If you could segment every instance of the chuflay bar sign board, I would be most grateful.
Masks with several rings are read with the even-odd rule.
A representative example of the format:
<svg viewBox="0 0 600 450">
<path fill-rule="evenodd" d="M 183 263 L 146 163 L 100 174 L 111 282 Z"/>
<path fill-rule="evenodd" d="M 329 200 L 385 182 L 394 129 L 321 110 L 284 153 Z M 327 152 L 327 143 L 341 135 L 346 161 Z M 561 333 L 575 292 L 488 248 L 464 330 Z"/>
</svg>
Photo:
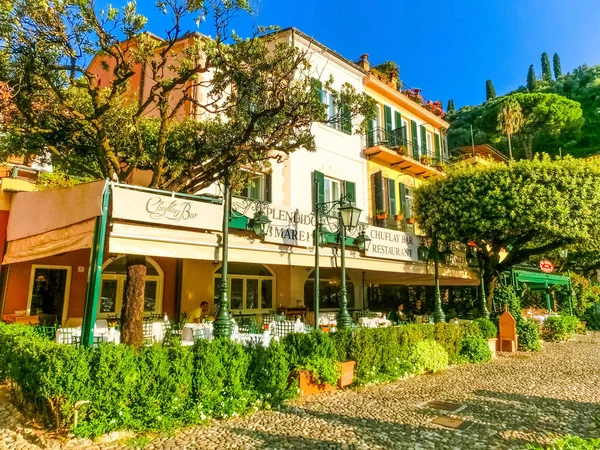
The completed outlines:
<svg viewBox="0 0 600 450">
<path fill-rule="evenodd" d="M 217 232 L 222 230 L 223 204 L 213 203 L 187 196 L 183 197 L 113 186 L 112 217 L 116 219 L 138 222 L 161 226 L 179 227 Z M 314 247 L 313 235 L 316 225 L 315 214 L 269 204 L 254 202 L 244 199 L 232 198 L 232 210 L 251 220 L 259 209 L 271 221 L 266 227 L 263 241 L 280 245 L 302 247 L 309 249 Z M 401 261 L 417 261 L 418 239 L 414 234 L 368 226 L 364 230 L 371 239 L 371 245 L 365 255 L 369 257 Z M 337 232 L 338 218 L 324 217 L 323 228 L 330 232 Z"/>
<path fill-rule="evenodd" d="M 393 259 L 393 260 L 414 262 L 418 261 L 418 248 L 419 244 L 417 236 L 410 233 L 368 226 L 366 232 L 371 239 L 371 244 L 369 249 L 365 252 L 366 256 L 377 258 Z"/>
<path fill-rule="evenodd" d="M 222 215 L 223 209 L 222 205 L 194 199 L 188 196 L 184 197 L 173 195 L 169 196 L 155 193 L 113 186 L 112 217 L 119 219 L 154 224 L 217 231 L 222 229 Z"/>
</svg>

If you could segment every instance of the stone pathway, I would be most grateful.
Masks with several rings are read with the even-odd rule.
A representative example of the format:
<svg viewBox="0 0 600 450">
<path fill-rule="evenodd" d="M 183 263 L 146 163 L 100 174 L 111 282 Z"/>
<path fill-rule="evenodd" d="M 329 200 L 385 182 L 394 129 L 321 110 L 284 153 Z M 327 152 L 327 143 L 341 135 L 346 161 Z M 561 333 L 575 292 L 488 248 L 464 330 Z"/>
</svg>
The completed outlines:
<svg viewBox="0 0 600 450">
<path fill-rule="evenodd" d="M 411 378 L 388 384 L 319 395 L 286 407 L 279 411 L 260 412 L 246 418 L 217 422 L 210 426 L 189 428 L 170 436 L 151 437 L 146 449 L 286 449 L 514 449 L 530 443 L 547 444 L 564 433 L 586 437 L 599 436 L 592 419 L 600 408 L 600 333 L 591 333 L 568 342 L 557 344 L 545 343 L 542 353 L 502 356 L 487 364 L 454 367 L 444 373 Z M 77 448 L 101 449 L 132 448 L 143 440 L 105 444 L 73 439 L 67 441 L 48 436 L 26 423 L 21 414 L 0 394 L 0 449 Z M 465 408 L 451 415 L 473 423 L 468 429 L 461 431 L 445 429 L 430 423 L 441 412 L 421 408 L 417 405 L 430 400 L 462 402 Z"/>
</svg>

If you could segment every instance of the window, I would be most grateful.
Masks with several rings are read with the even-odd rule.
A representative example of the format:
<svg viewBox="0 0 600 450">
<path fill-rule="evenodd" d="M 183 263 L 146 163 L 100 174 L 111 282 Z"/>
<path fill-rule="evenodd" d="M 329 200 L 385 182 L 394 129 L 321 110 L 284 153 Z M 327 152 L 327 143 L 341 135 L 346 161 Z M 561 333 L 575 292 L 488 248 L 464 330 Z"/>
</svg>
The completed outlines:
<svg viewBox="0 0 600 450">
<path fill-rule="evenodd" d="M 55 266 L 33 265 L 31 271 L 31 277 L 29 289 L 28 304 L 27 309 L 30 315 L 36 315 L 41 314 L 49 316 L 49 323 L 56 322 L 59 326 L 67 319 L 62 315 L 67 313 L 68 309 L 69 294 L 71 271 L 71 266 Z"/>
<path fill-rule="evenodd" d="M 97 317 L 106 317 L 114 315 L 120 316 L 125 293 L 126 273 L 126 260 L 125 256 L 121 256 L 116 259 L 105 262 L 102 273 L 101 282 L 100 300 Z M 146 270 L 144 304 L 144 312 L 148 314 L 157 314 L 162 312 L 162 289 L 164 277 L 162 271 L 156 262 L 151 257 L 146 257 Z"/>
<path fill-rule="evenodd" d="M 347 134 L 352 134 L 352 127 L 350 113 L 347 105 L 338 103 L 330 92 L 321 89 L 321 101 L 326 107 L 326 112 L 329 126 Z"/>
<path fill-rule="evenodd" d="M 402 183 L 399 183 L 400 187 L 401 203 L 402 211 L 406 219 L 407 218 L 411 218 L 413 215 L 413 192 L 411 187 L 409 187 Z"/>
<path fill-rule="evenodd" d="M 264 200 L 264 194 L 265 178 L 264 174 L 257 174 L 248 172 L 248 176 L 245 187 L 240 191 L 240 196 L 251 199 L 256 200 Z"/>
<path fill-rule="evenodd" d="M 230 303 L 230 308 L 232 312 L 240 311 L 242 313 L 257 313 L 270 311 L 273 307 L 275 278 L 269 269 L 264 266 L 257 264 L 251 264 L 237 263 L 231 262 L 228 267 L 228 295 Z M 215 304 L 218 304 L 221 288 L 221 268 L 215 273 L 214 284 Z"/>
<path fill-rule="evenodd" d="M 339 309 L 339 292 L 341 288 L 341 273 L 340 269 L 328 268 L 321 268 L 319 279 L 319 303 L 321 309 Z M 313 272 L 309 277 L 304 286 L 304 303 L 306 307 L 314 310 L 314 291 L 315 281 Z M 354 287 L 350 277 L 346 273 L 346 281 L 348 308 L 353 310 L 355 303 L 355 298 Z"/>
<path fill-rule="evenodd" d="M 340 186 L 340 181 L 332 179 L 333 178 L 324 177 L 324 202 L 330 202 L 339 201 L 341 193 Z"/>
<path fill-rule="evenodd" d="M 405 119 L 401 119 L 402 133 L 402 138 L 406 141 L 408 141 L 408 136 L 409 124 L 407 120 Z"/>
</svg>

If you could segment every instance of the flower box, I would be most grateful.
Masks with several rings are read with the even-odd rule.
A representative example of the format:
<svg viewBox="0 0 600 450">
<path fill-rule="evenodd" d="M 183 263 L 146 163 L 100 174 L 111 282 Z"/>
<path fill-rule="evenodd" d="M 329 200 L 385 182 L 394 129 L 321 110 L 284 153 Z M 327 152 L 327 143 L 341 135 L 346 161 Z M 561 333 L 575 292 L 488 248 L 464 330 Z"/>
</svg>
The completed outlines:
<svg viewBox="0 0 600 450">
<path fill-rule="evenodd" d="M 291 377 L 293 379 L 298 379 L 298 387 L 300 391 L 300 397 L 303 397 L 315 394 L 322 393 L 330 392 L 336 389 L 335 386 L 328 383 L 318 383 L 318 382 L 312 372 L 307 370 L 301 370 L 292 374 Z"/>
<path fill-rule="evenodd" d="M 384 214 L 377 214 L 376 216 L 378 220 L 383 220 L 387 219 L 388 215 L 387 213 L 382 213 Z"/>
<path fill-rule="evenodd" d="M 409 218 L 407 218 L 406 221 L 408 224 L 413 224 L 415 223 L 415 219 L 412 217 Z"/>
<path fill-rule="evenodd" d="M 401 214 L 395 214 L 394 217 L 395 220 L 401 220 L 405 217 Z"/>
</svg>

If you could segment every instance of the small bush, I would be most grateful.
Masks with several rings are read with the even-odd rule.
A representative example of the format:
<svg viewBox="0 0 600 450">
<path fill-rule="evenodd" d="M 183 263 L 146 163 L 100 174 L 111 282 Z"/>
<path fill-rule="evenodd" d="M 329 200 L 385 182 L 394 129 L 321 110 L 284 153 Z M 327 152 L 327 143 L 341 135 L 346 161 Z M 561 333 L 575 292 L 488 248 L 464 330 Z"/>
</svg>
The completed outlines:
<svg viewBox="0 0 600 450">
<path fill-rule="evenodd" d="M 596 439 L 592 438 L 588 439 L 584 439 L 576 436 L 566 436 L 559 439 L 554 442 L 551 447 L 542 447 L 534 445 L 528 445 L 527 450 L 542 450 L 545 448 L 548 450 L 596 450 L 600 448 L 600 439 Z"/>
<path fill-rule="evenodd" d="M 579 323 L 578 317 L 572 316 L 563 316 L 560 315 L 556 316 L 550 316 L 544 321 L 543 334 L 544 340 L 554 342 L 558 342 L 568 338 L 572 337 L 576 334 Z"/>
<path fill-rule="evenodd" d="M 443 370 L 448 366 L 449 358 L 447 353 L 441 345 L 434 341 L 430 340 L 426 340 L 410 345 L 406 351 L 406 360 L 410 365 L 412 373 L 420 374 L 428 372 L 434 373 Z"/>
<path fill-rule="evenodd" d="M 540 351 L 541 347 L 538 323 L 534 320 L 530 319 L 528 320 L 523 320 L 517 323 L 518 346 L 520 351 Z"/>
<path fill-rule="evenodd" d="M 492 353 L 486 341 L 480 337 L 469 336 L 463 339 L 460 351 L 460 355 L 466 362 L 475 363 L 490 361 L 492 357 Z"/>
<path fill-rule="evenodd" d="M 591 330 L 600 330 L 600 310 L 596 307 L 596 303 L 586 309 L 584 316 L 586 323 L 586 327 Z"/>
<path fill-rule="evenodd" d="M 337 368 L 338 352 L 342 350 L 338 349 L 329 335 L 319 330 L 315 330 L 309 333 L 293 333 L 286 336 L 283 341 L 284 348 L 289 358 L 290 366 L 294 370 L 310 370 L 320 383 L 325 383 L 336 384 L 339 377 L 339 373 Z"/>
<path fill-rule="evenodd" d="M 494 322 L 486 318 L 477 318 L 474 322 L 478 327 L 480 332 L 483 339 L 492 339 L 497 337 L 498 330 Z"/>
</svg>

